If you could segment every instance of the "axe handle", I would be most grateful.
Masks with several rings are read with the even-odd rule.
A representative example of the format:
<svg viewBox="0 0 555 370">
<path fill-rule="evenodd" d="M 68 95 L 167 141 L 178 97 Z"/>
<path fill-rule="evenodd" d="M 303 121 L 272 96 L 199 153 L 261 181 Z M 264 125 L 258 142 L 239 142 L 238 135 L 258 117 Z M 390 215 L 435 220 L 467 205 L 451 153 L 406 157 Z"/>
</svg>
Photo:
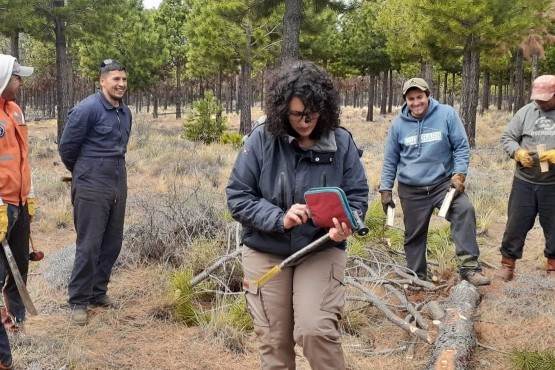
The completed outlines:
<svg viewBox="0 0 555 370">
<path fill-rule="evenodd" d="M 37 252 L 37 249 L 36 251 L 34 241 L 32 235 L 31 233 L 29 234 L 30 244 L 33 252 Z"/>
<path fill-rule="evenodd" d="M 441 207 L 438 213 L 438 216 L 445 218 L 453 200 L 456 190 L 455 188 L 450 188 L 450 189 L 445 197 Z"/>
<path fill-rule="evenodd" d="M 284 260 L 278 265 L 276 265 L 258 279 L 253 282 L 259 287 L 263 286 L 264 284 L 276 275 L 284 268 L 286 267 L 298 258 L 308 253 L 330 240 L 329 234 L 327 233 L 318 239 L 312 242 Z"/>
<path fill-rule="evenodd" d="M 547 161 L 541 161 L 540 164 L 540 168 L 541 172 L 545 172 L 549 171 L 549 162 Z M 538 144 L 536 149 L 537 151 L 538 156 L 541 156 L 546 149 L 546 145 L 544 144 Z"/>
<path fill-rule="evenodd" d="M 31 315 L 39 315 L 33 303 L 16 263 L 10 248 L 6 240 L 1 241 L 5 254 L 7 260 L 17 287 L 19 293 L 26 309 Z"/>
<path fill-rule="evenodd" d="M 392 227 L 394 226 L 394 222 L 395 212 L 394 208 L 390 206 L 387 207 L 386 226 Z"/>
</svg>

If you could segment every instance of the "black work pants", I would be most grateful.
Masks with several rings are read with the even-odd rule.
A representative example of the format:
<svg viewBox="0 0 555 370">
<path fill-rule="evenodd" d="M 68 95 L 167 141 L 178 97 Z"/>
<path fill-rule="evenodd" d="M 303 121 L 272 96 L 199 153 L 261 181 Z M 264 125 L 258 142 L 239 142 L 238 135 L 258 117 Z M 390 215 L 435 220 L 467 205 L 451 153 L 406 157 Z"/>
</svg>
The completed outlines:
<svg viewBox="0 0 555 370">
<path fill-rule="evenodd" d="M 22 206 L 10 205 L 8 207 L 8 222 L 9 220 L 7 239 L 9 246 L 15 260 L 22 279 L 26 284 L 29 266 L 29 250 L 30 222 L 27 205 Z M 25 320 L 25 307 L 20 295 L 13 275 L 6 258 L 4 251 L 2 249 L 2 261 L 0 269 L 0 284 L 3 288 L 3 294 L 6 306 L 9 312 L 15 317 L 16 321 L 21 322 Z"/>
<path fill-rule="evenodd" d="M 440 208 L 451 183 L 447 181 L 429 186 L 411 186 L 400 183 L 398 185 L 398 192 L 404 216 L 405 236 L 404 247 L 408 267 L 416 273 L 421 279 L 426 279 L 427 275 L 426 247 L 428 230 L 431 216 L 435 208 Z M 474 208 L 467 195 L 463 193 L 453 200 L 445 218 L 450 222 L 451 234 L 455 244 L 457 257 L 462 261 L 459 265 L 460 275 L 464 277 L 471 271 L 482 271 L 478 264 L 479 250 L 476 238 L 476 220 Z"/>
<path fill-rule="evenodd" d="M 127 177 L 124 158 L 95 158 L 85 157 L 78 160 L 73 171 L 72 192 L 72 201 L 74 208 L 74 221 L 77 235 L 75 260 L 68 288 L 69 297 L 68 302 L 71 308 L 86 308 L 89 303 L 97 301 L 106 295 L 112 269 L 121 251 L 127 192 Z"/>
<path fill-rule="evenodd" d="M 30 220 L 28 212 L 27 204 L 23 206 L 10 205 L 8 207 L 8 230 L 6 239 L 16 262 L 19 271 L 24 282 L 27 282 L 29 263 L 29 250 Z M 0 287 L 3 287 L 3 295 L 7 311 L 11 313 L 17 322 L 21 322 L 25 320 L 25 308 L 4 252 L 2 248 L 0 263 Z M 12 356 L 8 336 L 4 327 L 0 322 L 0 361 L 5 365 L 11 364 L 12 360 Z"/>
<path fill-rule="evenodd" d="M 506 226 L 501 245 L 500 251 L 503 256 L 515 259 L 522 258 L 524 244 L 527 234 L 534 225 L 536 216 L 539 215 L 539 221 L 544 233 L 545 241 L 544 257 L 551 259 L 555 259 L 555 184 L 546 185 L 534 184 L 514 177 L 508 204 L 508 217 Z"/>
</svg>

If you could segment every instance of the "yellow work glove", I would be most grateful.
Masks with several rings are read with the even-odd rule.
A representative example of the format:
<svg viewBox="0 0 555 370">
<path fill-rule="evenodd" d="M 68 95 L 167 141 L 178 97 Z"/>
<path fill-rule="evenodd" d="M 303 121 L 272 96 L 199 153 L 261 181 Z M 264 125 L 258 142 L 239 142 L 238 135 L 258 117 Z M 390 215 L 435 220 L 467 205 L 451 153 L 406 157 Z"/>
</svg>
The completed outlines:
<svg viewBox="0 0 555 370">
<path fill-rule="evenodd" d="M 35 198 L 28 198 L 27 200 L 29 219 L 30 217 L 30 222 L 32 222 L 35 214 Z"/>
<path fill-rule="evenodd" d="M 516 161 L 521 163 L 523 167 L 529 168 L 533 166 L 534 164 L 533 158 L 529 155 L 534 153 L 535 152 L 530 152 L 526 149 L 520 148 L 514 154 L 514 158 Z"/>
<path fill-rule="evenodd" d="M 544 151 L 540 156 L 540 161 L 547 161 L 553 164 L 555 164 L 555 149 L 551 149 L 551 150 Z"/>
<path fill-rule="evenodd" d="M 6 238 L 8 226 L 8 205 L 4 203 L 4 204 L 0 205 L 0 241 L 2 241 Z"/>
<path fill-rule="evenodd" d="M 456 189 L 455 197 L 463 193 L 465 189 L 464 183 L 465 181 L 465 175 L 460 173 L 456 173 L 458 174 L 454 174 L 450 180 L 450 186 Z"/>
</svg>

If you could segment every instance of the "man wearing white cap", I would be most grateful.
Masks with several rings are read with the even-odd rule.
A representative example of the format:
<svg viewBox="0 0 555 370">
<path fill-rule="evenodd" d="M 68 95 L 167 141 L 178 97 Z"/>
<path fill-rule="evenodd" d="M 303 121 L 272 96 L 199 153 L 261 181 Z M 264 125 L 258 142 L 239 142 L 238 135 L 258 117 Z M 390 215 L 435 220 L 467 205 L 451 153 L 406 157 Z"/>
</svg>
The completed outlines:
<svg viewBox="0 0 555 370">
<path fill-rule="evenodd" d="M 29 77 L 33 72 L 33 68 L 21 66 L 13 56 L 0 54 L 0 241 L 6 240 L 10 246 L 23 280 L 26 282 L 29 263 L 29 244 L 30 224 L 35 211 L 31 180 L 31 172 L 28 157 L 28 128 L 25 122 L 21 109 L 15 102 L 22 84 L 22 77 Z M 25 309 L 9 267 L 3 254 L 0 260 L 0 286 L 3 290 L 6 309 L 2 310 L 2 321 L 6 327 L 14 331 L 19 329 L 25 318 Z M 0 369 L 12 369 L 12 359 L 7 335 L 3 325 L 0 325 Z"/>
<path fill-rule="evenodd" d="M 555 96 L 555 75 L 542 75 L 533 81 L 532 85 L 531 102 L 520 109 L 511 120 L 501 138 L 502 147 L 516 162 L 514 176 L 508 206 L 508 218 L 500 249 L 502 270 L 498 273 L 498 277 L 505 281 L 513 280 L 516 260 L 522 258 L 524 244 L 528 231 L 533 227 L 537 214 L 545 237 L 545 244 L 544 255 L 547 259 L 547 275 L 555 279 Z M 539 156 L 536 149 L 539 144 L 544 144 L 546 150 Z M 540 162 L 548 161 L 548 171 L 542 171 Z"/>
<path fill-rule="evenodd" d="M 482 269 L 478 260 L 480 253 L 476 238 L 476 223 L 475 210 L 464 190 L 464 184 L 469 166 L 470 154 L 468 139 L 461 121 L 454 109 L 431 98 L 428 84 L 421 78 L 410 78 L 403 86 L 402 92 L 405 102 L 398 117 L 392 123 L 386 140 L 383 165 L 379 190 L 384 210 L 387 214 L 387 207 L 395 207 L 391 194 L 396 179 L 398 183 L 398 193 L 404 217 L 405 234 L 404 247 L 408 267 L 420 278 L 424 280 L 428 279 L 426 255 L 427 236 L 430 219 L 435 209 L 441 207 L 449 188 L 455 188 L 457 193 L 445 218 L 450 221 L 451 233 L 455 244 L 459 276 L 476 286 L 490 284 L 490 279 L 482 274 Z"/>
</svg>

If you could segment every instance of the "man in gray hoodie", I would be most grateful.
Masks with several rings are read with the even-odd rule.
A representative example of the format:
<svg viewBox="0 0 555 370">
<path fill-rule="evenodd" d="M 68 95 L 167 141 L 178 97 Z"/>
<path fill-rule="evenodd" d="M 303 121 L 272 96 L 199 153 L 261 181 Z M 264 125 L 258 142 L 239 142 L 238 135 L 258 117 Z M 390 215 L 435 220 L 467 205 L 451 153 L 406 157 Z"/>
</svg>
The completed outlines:
<svg viewBox="0 0 555 370">
<path fill-rule="evenodd" d="M 543 75 L 535 79 L 532 85 L 531 102 L 520 109 L 511 120 L 501 138 L 501 145 L 508 155 L 515 159 L 515 168 L 513 182 L 508 204 L 508 218 L 500 249 L 501 255 L 501 269 L 497 275 L 503 281 L 513 280 L 516 260 L 522 258 L 525 241 L 527 234 L 533 226 L 537 215 L 544 234 L 545 240 L 544 256 L 547 260 L 547 275 L 555 279 L 555 124 L 555 75 Z M 541 153 L 537 152 L 538 145 L 543 145 L 546 150 Z M 546 166 L 542 169 L 541 161 Z"/>
<path fill-rule="evenodd" d="M 411 78 L 403 85 L 403 95 L 405 102 L 399 115 L 392 123 L 386 141 L 380 188 L 381 200 L 385 213 L 388 206 L 395 207 L 392 197 L 392 190 L 396 178 L 398 182 L 398 192 L 404 217 L 405 235 L 404 248 L 408 266 L 420 279 L 427 280 L 426 242 L 430 219 L 435 208 L 440 208 L 447 192 L 452 187 L 456 189 L 455 197 L 447 214 L 456 248 L 457 262 L 460 276 L 474 285 L 488 285 L 491 280 L 483 275 L 478 259 L 480 253 L 476 238 L 476 222 L 475 211 L 468 197 L 464 192 L 464 184 L 470 160 L 470 151 L 467 137 L 461 121 L 454 109 L 450 106 L 442 104 L 430 97 L 430 91 L 427 82 L 420 78 Z"/>
</svg>

